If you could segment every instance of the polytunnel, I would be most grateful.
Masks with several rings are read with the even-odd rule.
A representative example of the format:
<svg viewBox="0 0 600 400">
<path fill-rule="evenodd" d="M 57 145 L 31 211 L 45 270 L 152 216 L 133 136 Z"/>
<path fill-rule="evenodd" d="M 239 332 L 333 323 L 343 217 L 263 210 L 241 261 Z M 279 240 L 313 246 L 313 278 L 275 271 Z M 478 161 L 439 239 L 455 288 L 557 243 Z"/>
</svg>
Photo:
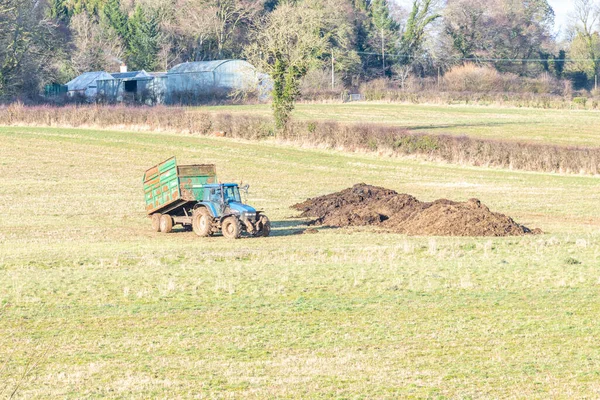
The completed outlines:
<svg viewBox="0 0 600 400">
<path fill-rule="evenodd" d="M 257 71 L 253 65 L 243 60 L 218 60 L 212 61 L 187 62 L 179 64 L 168 71 L 167 76 L 167 99 L 168 103 L 187 102 L 194 102 L 211 97 L 226 96 L 232 92 L 238 90 L 256 89 L 259 84 Z"/>
</svg>

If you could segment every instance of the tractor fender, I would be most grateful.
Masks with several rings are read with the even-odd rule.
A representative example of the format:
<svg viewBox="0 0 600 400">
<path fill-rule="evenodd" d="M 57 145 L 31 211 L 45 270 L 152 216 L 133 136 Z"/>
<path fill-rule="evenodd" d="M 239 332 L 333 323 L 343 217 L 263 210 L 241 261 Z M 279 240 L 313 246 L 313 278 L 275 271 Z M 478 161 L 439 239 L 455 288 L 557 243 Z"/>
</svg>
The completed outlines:
<svg viewBox="0 0 600 400">
<path fill-rule="evenodd" d="M 218 218 L 221 223 L 227 218 L 233 216 L 241 220 L 238 215 L 230 213 L 226 214 L 224 214 Z"/>
<path fill-rule="evenodd" d="M 210 213 L 213 218 L 218 218 L 218 213 L 216 207 L 212 204 L 208 202 L 199 202 L 194 206 L 194 210 L 198 208 L 203 207 L 207 209 Z"/>
</svg>

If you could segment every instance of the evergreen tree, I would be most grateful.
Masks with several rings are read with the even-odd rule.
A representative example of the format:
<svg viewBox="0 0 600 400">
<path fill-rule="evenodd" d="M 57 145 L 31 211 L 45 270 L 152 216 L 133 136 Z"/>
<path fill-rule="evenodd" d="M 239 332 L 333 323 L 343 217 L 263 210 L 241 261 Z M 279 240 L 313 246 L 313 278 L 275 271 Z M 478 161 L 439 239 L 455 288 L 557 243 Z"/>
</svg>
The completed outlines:
<svg viewBox="0 0 600 400">
<path fill-rule="evenodd" d="M 52 19 L 57 20 L 68 23 L 70 18 L 70 14 L 69 9 L 67 6 L 66 0 L 52 0 L 51 5 L 50 11 L 50 15 Z"/>
<path fill-rule="evenodd" d="M 407 21 L 405 30 L 401 39 L 401 46 L 402 50 L 407 56 L 407 63 L 411 62 L 413 56 L 422 48 L 425 38 L 425 28 L 437 19 L 441 17 L 441 15 L 433 11 L 432 0 L 414 0 L 412 10 Z"/>
<path fill-rule="evenodd" d="M 354 44 L 355 49 L 358 53 L 362 63 L 363 70 L 367 71 L 371 59 L 375 59 L 378 58 L 366 53 L 371 52 L 373 51 L 370 45 L 370 33 L 372 30 L 372 24 L 370 16 L 368 12 L 368 2 L 365 0 L 354 0 L 352 4 L 354 12 L 353 28 L 355 37 Z M 380 65 L 379 61 L 377 65 Z"/>
<path fill-rule="evenodd" d="M 372 23 L 373 31 L 371 34 L 373 43 L 379 43 L 379 46 L 372 45 L 381 54 L 382 68 L 384 73 L 385 73 L 390 63 L 386 59 L 387 54 L 395 51 L 397 37 L 398 25 L 391 16 L 387 0 L 371 0 L 369 9 Z"/>
<path fill-rule="evenodd" d="M 367 11 L 368 9 L 368 4 L 367 0 L 354 0 L 353 3 L 353 5 L 356 10 L 363 11 Z"/>
<path fill-rule="evenodd" d="M 305 72 L 294 66 L 289 66 L 285 59 L 279 53 L 275 61 L 273 69 L 273 79 L 274 85 L 272 93 L 273 97 L 272 106 L 277 129 L 285 129 L 289 121 L 291 113 L 294 108 L 295 101 L 299 94 L 299 79 Z"/>
<path fill-rule="evenodd" d="M 280 1 L 281 0 L 266 0 L 263 6 L 265 11 L 270 12 L 271 12 L 279 5 Z"/>
<path fill-rule="evenodd" d="M 158 62 L 159 40 L 160 32 L 156 15 L 153 13 L 149 15 L 138 5 L 128 22 L 127 27 L 128 34 L 127 47 L 128 62 L 132 68 L 139 69 L 154 70 L 157 66 Z"/>
<path fill-rule="evenodd" d="M 372 0 L 370 4 L 370 11 L 373 23 L 376 29 L 379 31 L 384 30 L 382 31 L 392 32 L 397 30 L 398 26 L 391 16 L 387 0 Z"/>
<path fill-rule="evenodd" d="M 108 22 L 109 26 L 111 26 L 123 40 L 126 44 L 128 41 L 128 19 L 121 9 L 120 0 L 108 0 L 104 6 L 103 11 L 104 16 Z"/>
<path fill-rule="evenodd" d="M 553 63 L 554 71 L 557 78 L 560 79 L 563 77 L 564 70 L 565 66 L 566 52 L 565 50 L 560 50 L 558 56 L 554 58 Z"/>
<path fill-rule="evenodd" d="M 86 12 L 90 15 L 98 16 L 103 8 L 105 0 L 52 0 L 49 2 L 50 8 L 50 16 L 54 19 L 68 24 L 73 16 Z"/>
</svg>

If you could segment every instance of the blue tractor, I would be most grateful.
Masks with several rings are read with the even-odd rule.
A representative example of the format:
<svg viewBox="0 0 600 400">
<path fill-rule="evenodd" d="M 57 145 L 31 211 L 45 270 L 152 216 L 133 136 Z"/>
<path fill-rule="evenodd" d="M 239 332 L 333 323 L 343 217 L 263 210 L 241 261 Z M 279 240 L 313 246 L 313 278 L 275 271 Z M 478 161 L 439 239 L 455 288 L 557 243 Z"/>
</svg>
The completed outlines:
<svg viewBox="0 0 600 400">
<path fill-rule="evenodd" d="M 198 236 L 206 237 L 222 231 L 223 236 L 234 239 L 240 238 L 243 232 L 259 237 L 268 237 L 272 228 L 266 215 L 252 207 L 243 203 L 241 199 L 239 186 L 234 183 L 217 183 L 216 167 L 212 164 L 178 165 L 174 156 L 173 157 L 145 171 L 143 182 L 145 195 L 146 212 L 152 223 L 152 229 L 156 232 L 169 233 L 177 223 L 187 229 L 192 229 Z M 247 185 L 243 189 L 247 191 Z"/>
<path fill-rule="evenodd" d="M 199 236 L 203 237 L 210 236 L 220 231 L 226 238 L 238 239 L 244 231 L 256 236 L 268 237 L 272 228 L 268 217 L 251 206 L 243 203 L 240 196 L 240 189 L 237 183 L 227 183 L 223 184 L 204 184 L 204 198 L 194 206 L 192 220 L 193 231 Z"/>
</svg>

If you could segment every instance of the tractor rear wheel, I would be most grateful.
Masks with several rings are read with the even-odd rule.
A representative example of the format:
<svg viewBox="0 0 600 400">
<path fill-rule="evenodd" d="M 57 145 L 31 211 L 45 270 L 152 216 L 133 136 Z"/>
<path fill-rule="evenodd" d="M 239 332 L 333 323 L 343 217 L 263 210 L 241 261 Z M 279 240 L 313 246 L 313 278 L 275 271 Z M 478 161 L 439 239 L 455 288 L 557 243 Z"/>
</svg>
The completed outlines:
<svg viewBox="0 0 600 400">
<path fill-rule="evenodd" d="M 161 214 L 157 213 L 151 216 L 152 230 L 155 232 L 159 232 L 160 230 L 160 222 Z"/>
<path fill-rule="evenodd" d="M 268 237 L 270 234 L 271 230 L 271 226 L 269 218 L 265 215 L 261 215 L 258 224 L 258 229 L 256 233 L 255 232 L 255 236 L 260 237 Z"/>
<path fill-rule="evenodd" d="M 212 235 L 213 231 L 213 219 L 209 211 L 205 208 L 199 208 L 196 212 L 193 217 L 192 224 L 193 230 L 198 236 L 203 237 L 207 237 Z"/>
<path fill-rule="evenodd" d="M 172 231 L 173 225 L 173 220 L 171 216 L 167 214 L 163 214 L 160 218 L 160 231 L 163 233 L 169 233 Z"/>
<path fill-rule="evenodd" d="M 231 216 L 226 218 L 222 223 L 222 232 L 224 237 L 231 239 L 237 239 L 241 237 L 242 229 L 241 223 L 239 219 L 233 216 Z"/>
</svg>

